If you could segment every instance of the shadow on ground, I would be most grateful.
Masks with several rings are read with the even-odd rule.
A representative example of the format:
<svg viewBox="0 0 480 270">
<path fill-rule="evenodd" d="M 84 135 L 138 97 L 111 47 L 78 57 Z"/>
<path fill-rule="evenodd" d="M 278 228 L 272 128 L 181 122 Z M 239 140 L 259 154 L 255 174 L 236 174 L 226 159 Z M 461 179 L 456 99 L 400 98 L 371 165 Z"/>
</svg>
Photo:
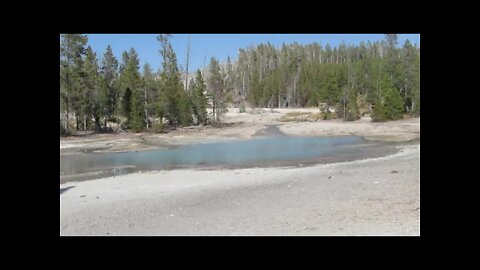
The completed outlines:
<svg viewBox="0 0 480 270">
<path fill-rule="evenodd" d="M 70 186 L 65 188 L 60 188 L 60 195 L 72 188 L 76 187 L 74 186 Z"/>
</svg>

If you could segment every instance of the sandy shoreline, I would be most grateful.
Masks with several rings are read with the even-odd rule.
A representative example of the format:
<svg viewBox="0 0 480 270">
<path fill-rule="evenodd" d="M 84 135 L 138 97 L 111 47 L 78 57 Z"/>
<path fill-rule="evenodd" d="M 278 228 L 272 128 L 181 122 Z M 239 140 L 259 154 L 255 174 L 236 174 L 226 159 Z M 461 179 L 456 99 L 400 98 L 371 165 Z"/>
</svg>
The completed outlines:
<svg viewBox="0 0 480 270">
<path fill-rule="evenodd" d="M 122 176 L 60 185 L 60 235 L 67 235 L 419 235 L 420 217 L 420 184 L 419 167 L 420 145 L 402 146 L 398 153 L 385 157 L 341 163 L 327 164 L 301 168 L 262 168 L 209 171 L 181 170 L 131 174 Z"/>
<path fill-rule="evenodd" d="M 409 141 L 420 137 L 420 118 L 414 118 L 382 123 L 372 123 L 368 116 L 356 121 L 348 122 L 339 119 L 331 120 L 323 120 L 311 122 L 284 122 L 280 121 L 283 116 L 290 112 L 297 112 L 318 113 L 318 108 L 307 108 L 303 109 L 268 109 L 252 110 L 247 113 L 239 113 L 237 109 L 231 109 L 223 117 L 224 122 L 231 125 L 223 128 L 205 127 L 180 128 L 165 134 L 146 133 L 98 134 L 92 136 L 60 138 L 60 154 L 65 155 L 92 151 L 97 152 L 118 152 L 148 150 L 162 148 L 174 145 L 220 141 L 251 139 L 260 131 L 269 125 L 276 125 L 283 134 L 294 136 L 323 136 L 346 135 L 357 135 L 373 141 L 396 142 Z"/>
</svg>

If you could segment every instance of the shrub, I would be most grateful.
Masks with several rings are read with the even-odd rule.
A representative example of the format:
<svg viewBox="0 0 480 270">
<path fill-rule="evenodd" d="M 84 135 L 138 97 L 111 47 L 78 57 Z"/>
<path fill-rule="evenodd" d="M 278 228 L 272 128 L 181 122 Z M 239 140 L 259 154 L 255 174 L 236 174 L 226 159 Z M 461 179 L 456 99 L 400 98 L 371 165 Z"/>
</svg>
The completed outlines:
<svg viewBox="0 0 480 270">
<path fill-rule="evenodd" d="M 399 91 L 394 88 L 386 88 L 383 94 L 383 98 L 377 101 L 373 110 L 372 116 L 372 120 L 376 122 L 381 121 L 391 120 L 395 120 L 403 118 L 403 109 L 404 103 Z"/>
<path fill-rule="evenodd" d="M 239 109 L 239 113 L 245 113 L 246 111 L 245 107 L 242 103 L 242 105 L 240 105 Z"/>
<path fill-rule="evenodd" d="M 336 118 L 334 114 L 335 113 L 333 113 L 329 110 L 325 110 L 325 112 L 323 114 L 323 120 L 328 120 Z"/>
<path fill-rule="evenodd" d="M 153 127 L 153 131 L 156 133 L 163 133 L 165 129 L 165 124 L 160 122 L 161 123 L 155 123 Z"/>
</svg>

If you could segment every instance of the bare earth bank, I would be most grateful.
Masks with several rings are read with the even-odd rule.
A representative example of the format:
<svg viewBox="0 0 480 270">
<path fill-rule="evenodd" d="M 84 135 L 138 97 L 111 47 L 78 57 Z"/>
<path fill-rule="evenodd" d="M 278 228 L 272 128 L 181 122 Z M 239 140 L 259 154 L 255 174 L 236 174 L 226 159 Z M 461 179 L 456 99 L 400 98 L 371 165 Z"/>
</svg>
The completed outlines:
<svg viewBox="0 0 480 270">
<path fill-rule="evenodd" d="M 287 135 L 308 136 L 358 135 L 371 140 L 396 142 L 413 140 L 420 137 L 420 118 L 413 118 L 383 123 L 372 123 L 368 116 L 356 121 L 348 122 L 340 120 L 323 120 L 308 122 L 281 122 L 282 117 L 289 113 L 295 112 L 312 113 L 319 113 L 317 108 L 306 108 L 304 109 L 260 109 L 250 110 L 246 113 L 239 113 L 237 109 L 230 109 L 223 117 L 223 122 L 227 123 L 228 127 L 219 128 L 209 127 L 200 127 L 180 128 L 165 134 L 146 133 L 100 134 L 83 137 L 60 138 L 60 151 L 62 155 L 88 151 L 103 152 L 130 151 L 136 151 L 161 148 L 176 144 L 204 143 L 213 141 L 245 139 L 250 139 L 267 125 L 276 125 L 282 133 Z"/>
<path fill-rule="evenodd" d="M 181 170 L 131 174 L 117 177 L 60 185 L 60 235 L 420 235 L 420 146 L 418 145 L 403 146 L 399 153 L 386 157 L 333 164 L 328 164 L 299 168 L 262 168 L 213 171 Z"/>
</svg>

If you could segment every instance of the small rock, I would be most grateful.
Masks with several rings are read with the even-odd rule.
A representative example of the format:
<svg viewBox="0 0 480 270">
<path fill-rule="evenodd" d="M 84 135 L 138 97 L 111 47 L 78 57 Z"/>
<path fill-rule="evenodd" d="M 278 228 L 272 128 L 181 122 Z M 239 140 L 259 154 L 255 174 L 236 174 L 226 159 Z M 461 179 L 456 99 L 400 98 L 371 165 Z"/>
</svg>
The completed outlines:
<svg viewBox="0 0 480 270">
<path fill-rule="evenodd" d="M 333 179 L 333 176 L 329 176 L 328 179 Z"/>
<path fill-rule="evenodd" d="M 99 199 L 99 196 L 95 197 L 98 199 Z"/>
<path fill-rule="evenodd" d="M 398 171 L 394 170 L 390 172 L 393 174 L 394 173 L 398 173 Z"/>
<path fill-rule="evenodd" d="M 82 195 L 79 197 L 86 197 L 86 195 Z"/>
</svg>

